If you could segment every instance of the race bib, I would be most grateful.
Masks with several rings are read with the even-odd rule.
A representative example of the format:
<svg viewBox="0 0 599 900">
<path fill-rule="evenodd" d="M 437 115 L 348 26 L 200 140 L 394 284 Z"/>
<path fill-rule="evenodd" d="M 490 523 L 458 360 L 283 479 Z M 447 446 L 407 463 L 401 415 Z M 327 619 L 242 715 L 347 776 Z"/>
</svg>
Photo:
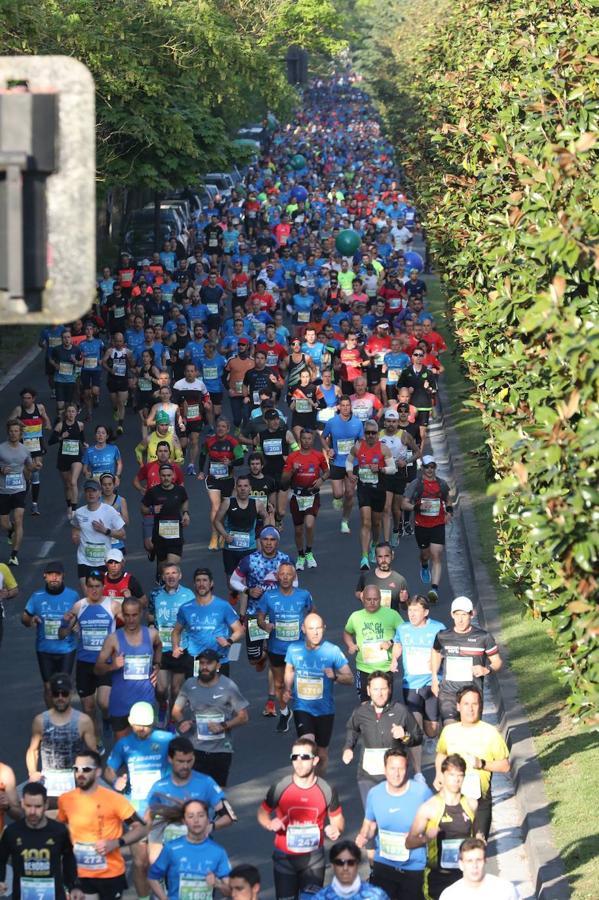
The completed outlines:
<svg viewBox="0 0 599 900">
<path fill-rule="evenodd" d="M 337 445 L 337 451 L 338 455 L 348 455 L 352 449 L 355 443 L 354 439 L 342 439 L 338 440 Z"/>
<path fill-rule="evenodd" d="M 81 622 L 81 629 L 82 645 L 84 650 L 92 652 L 96 652 L 101 649 L 108 632 L 107 626 L 105 623 L 97 621 Z"/>
<path fill-rule="evenodd" d="M 229 473 L 229 468 L 225 463 L 219 462 L 211 462 L 209 469 L 210 475 L 215 478 L 220 479 L 228 477 Z"/>
<path fill-rule="evenodd" d="M 199 404 L 188 404 L 187 409 L 187 419 L 200 419 L 200 408 Z"/>
<path fill-rule="evenodd" d="M 90 357 L 86 356 L 84 359 L 84 369 L 96 369 L 98 364 L 98 359 L 95 357 Z"/>
<path fill-rule="evenodd" d="M 278 365 L 278 358 L 276 354 L 274 353 L 267 353 L 266 365 L 270 367 L 274 367 Z"/>
<path fill-rule="evenodd" d="M 381 601 L 381 607 L 391 608 L 392 599 L 392 590 L 388 589 L 380 589 Z"/>
<path fill-rule="evenodd" d="M 239 395 L 243 394 L 242 393 L 243 385 L 243 381 L 235 381 L 234 386 L 234 392 Z"/>
<path fill-rule="evenodd" d="M 314 496 L 310 495 L 294 495 L 300 512 L 305 512 L 313 508 L 314 502 Z"/>
<path fill-rule="evenodd" d="M 218 380 L 218 368 L 215 366 L 203 366 L 203 375 L 205 379 L 210 380 Z"/>
<path fill-rule="evenodd" d="M 441 500 L 437 498 L 421 498 L 419 506 L 419 513 L 424 516 L 431 517 L 435 517 L 440 514 Z"/>
<path fill-rule="evenodd" d="M 86 563 L 91 566 L 104 564 L 106 551 L 106 547 L 104 543 L 86 543 L 84 546 L 84 554 L 86 559 Z"/>
<path fill-rule="evenodd" d="M 259 627 L 256 618 L 248 618 L 248 632 L 249 640 L 253 642 L 267 639 L 269 636 L 268 632 L 265 631 Z"/>
<path fill-rule="evenodd" d="M 281 437 L 276 439 L 267 439 L 263 441 L 263 451 L 266 456 L 273 456 L 282 454 L 282 441 Z"/>
<path fill-rule="evenodd" d="M 471 683 L 473 676 L 473 661 L 471 657 L 449 656 L 445 660 L 445 680 L 455 682 L 462 682 Z"/>
<path fill-rule="evenodd" d="M 313 408 L 311 402 L 307 399 L 301 398 L 295 399 L 295 409 L 296 413 L 301 413 L 303 414 L 312 412 Z"/>
<path fill-rule="evenodd" d="M 405 668 L 410 675 L 427 675 L 431 674 L 431 649 L 424 647 L 404 647 L 405 659 Z"/>
<path fill-rule="evenodd" d="M 384 775 L 384 756 L 387 748 L 365 748 L 364 750 L 362 764 L 363 769 L 369 774 L 373 776 L 377 776 Z"/>
<path fill-rule="evenodd" d="M 69 377 L 73 375 L 74 367 L 72 363 L 64 362 L 59 362 L 59 374 L 63 376 Z"/>
<path fill-rule="evenodd" d="M 378 484 L 379 474 L 374 472 L 368 467 L 359 467 L 359 479 L 362 483 L 375 485 Z"/>
<path fill-rule="evenodd" d="M 61 451 L 63 455 L 67 455 L 78 456 L 80 449 L 80 442 L 76 440 L 66 439 L 62 443 Z"/>
<path fill-rule="evenodd" d="M 219 307 L 218 304 L 214 303 L 208 303 L 207 305 L 206 303 L 207 309 L 210 315 L 218 315 L 219 311 Z"/>
<path fill-rule="evenodd" d="M 142 377 L 140 377 L 138 381 L 138 389 L 141 391 L 150 391 L 152 388 L 152 383 L 150 379 Z"/>
<path fill-rule="evenodd" d="M 206 880 L 194 874 L 181 873 L 179 877 L 179 887 L 177 897 L 181 900 L 211 900 L 213 893 L 212 887 L 207 884 Z"/>
<path fill-rule="evenodd" d="M 163 647 L 163 651 L 169 651 L 172 649 L 172 645 L 171 638 L 173 627 L 169 625 L 160 625 L 158 629 L 159 636 Z"/>
<path fill-rule="evenodd" d="M 310 322 L 310 311 L 300 310 L 297 315 L 297 322 L 302 324 Z"/>
<path fill-rule="evenodd" d="M 382 640 L 371 640 L 369 641 L 364 641 L 361 648 L 361 653 L 364 663 L 371 664 L 386 662 L 389 660 L 389 652 L 381 647 Z"/>
<path fill-rule="evenodd" d="M 154 770 L 147 771 L 145 770 L 140 771 L 130 768 L 129 772 L 129 776 L 131 788 L 131 799 L 139 801 L 146 800 L 152 787 L 161 777 L 161 772 Z"/>
<path fill-rule="evenodd" d="M 176 520 L 160 520 L 158 526 L 158 533 L 161 538 L 169 540 L 173 539 L 175 540 L 180 538 L 180 523 Z"/>
<path fill-rule="evenodd" d="M 259 391 L 253 391 L 252 394 L 252 401 L 255 406 L 258 406 L 260 403 L 260 395 Z"/>
<path fill-rule="evenodd" d="M 74 850 L 77 866 L 90 870 L 99 871 L 105 871 L 108 867 L 105 856 L 97 852 L 95 848 L 95 843 L 74 842 Z"/>
<path fill-rule="evenodd" d="M 163 322 L 163 316 L 159 315 L 155 315 L 151 317 L 151 322 L 153 325 L 157 325 L 162 326 Z"/>
<path fill-rule="evenodd" d="M 218 711 L 204 711 L 195 713 L 197 739 L 201 741 L 218 740 L 223 740 L 226 736 L 226 732 L 212 733 L 209 728 L 209 723 L 223 724 L 225 720 L 223 713 Z"/>
<path fill-rule="evenodd" d="M 387 380 L 389 384 L 396 384 L 399 379 L 400 370 L 396 369 L 388 369 L 387 374 Z"/>
<path fill-rule="evenodd" d="M 229 549 L 238 550 L 249 549 L 250 545 L 250 534 L 247 532 L 230 532 L 232 539 L 231 543 L 228 545 Z"/>
<path fill-rule="evenodd" d="M 74 773 L 71 768 L 66 770 L 46 769 L 42 769 L 44 784 L 49 797 L 57 797 L 67 792 L 75 789 L 75 782 Z"/>
<path fill-rule="evenodd" d="M 39 438 L 35 437 L 23 437 L 23 443 L 25 447 L 30 453 L 39 452 L 41 448 L 41 443 Z"/>
<path fill-rule="evenodd" d="M 125 655 L 123 675 L 124 680 L 140 681 L 148 679 L 151 671 L 151 661 L 152 657 L 149 655 L 139 655 Z"/>
<path fill-rule="evenodd" d="M 21 900 L 54 900 L 55 896 L 55 879 L 51 877 L 49 878 L 27 878 L 20 878 L 20 894 Z"/>
<path fill-rule="evenodd" d="M 322 699 L 324 690 L 324 681 L 322 676 L 301 676 L 297 675 L 297 686 L 296 690 L 298 698 L 304 700 L 317 700 Z"/>
<path fill-rule="evenodd" d="M 397 862 L 403 862 L 409 859 L 409 851 L 405 846 L 405 840 L 408 834 L 379 829 L 378 835 L 379 837 L 380 851 L 381 855 L 387 859 Z"/>
<path fill-rule="evenodd" d="M 317 420 L 322 423 L 325 423 L 333 418 L 336 412 L 336 407 L 328 407 L 319 410 L 317 414 Z"/>
<path fill-rule="evenodd" d="M 278 640 L 285 642 L 291 642 L 299 640 L 300 636 L 300 625 L 299 618 L 291 621 L 277 621 L 275 627 L 275 635 Z"/>
<path fill-rule="evenodd" d="M 5 476 L 5 487 L 8 489 L 16 491 L 16 492 L 25 490 L 25 479 L 23 473 L 10 473 Z"/>
<path fill-rule="evenodd" d="M 113 365 L 112 369 L 114 375 L 118 377 L 122 377 L 126 375 L 127 364 L 125 360 L 117 359 L 113 359 Z"/>
<path fill-rule="evenodd" d="M 320 827 L 316 824 L 288 825 L 286 832 L 286 841 L 288 851 L 294 853 L 305 853 L 317 850 L 320 844 Z"/>
<path fill-rule="evenodd" d="M 59 634 L 58 634 L 61 623 L 60 618 L 52 619 L 46 618 L 43 623 L 44 633 L 45 640 L 59 640 Z"/>
<path fill-rule="evenodd" d="M 353 412 L 360 421 L 366 421 L 369 417 L 371 412 L 370 407 L 360 406 L 353 407 Z"/>
<path fill-rule="evenodd" d="M 481 796 L 481 787 L 480 778 L 478 772 L 474 770 L 466 771 L 462 787 L 462 793 L 463 795 L 472 799 L 479 799 Z"/>
<path fill-rule="evenodd" d="M 380 366 L 382 366 L 384 363 L 385 352 L 380 352 L 375 354 L 374 359 L 375 365 Z"/>
<path fill-rule="evenodd" d="M 439 863 L 440 867 L 444 869 L 459 869 L 459 851 L 463 838 L 454 838 L 452 839 L 443 839 L 441 842 L 441 853 Z"/>
<path fill-rule="evenodd" d="M 125 307 L 115 307 L 113 311 L 113 317 L 119 319 L 124 317 L 126 313 Z M 126 286 L 125 280 L 123 280 L 123 286 Z M 127 281 L 127 285 L 131 282 Z"/>
<path fill-rule="evenodd" d="M 62 343 L 62 338 L 60 337 L 50 337 L 48 341 L 48 344 L 50 348 L 54 348 L 61 345 Z"/>
<path fill-rule="evenodd" d="M 164 844 L 176 839 L 187 835 L 187 826 L 183 824 L 171 823 L 166 826 L 163 833 L 162 840 Z"/>
</svg>

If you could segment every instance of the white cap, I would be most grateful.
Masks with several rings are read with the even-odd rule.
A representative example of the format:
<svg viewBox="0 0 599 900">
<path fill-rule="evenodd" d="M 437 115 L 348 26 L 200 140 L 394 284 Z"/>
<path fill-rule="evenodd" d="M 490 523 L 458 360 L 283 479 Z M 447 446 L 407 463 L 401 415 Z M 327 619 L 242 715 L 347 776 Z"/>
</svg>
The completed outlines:
<svg viewBox="0 0 599 900">
<path fill-rule="evenodd" d="M 106 556 L 106 561 L 111 561 L 123 562 L 124 558 L 122 551 L 118 549 L 112 549 Z"/>
<path fill-rule="evenodd" d="M 387 409 L 384 414 L 384 418 L 390 420 L 399 420 L 399 413 L 394 409 Z"/>
<path fill-rule="evenodd" d="M 129 713 L 128 720 L 131 725 L 142 726 L 152 726 L 154 723 L 154 710 L 151 704 L 145 701 L 140 701 L 133 704 Z"/>
<path fill-rule="evenodd" d="M 425 466 L 433 464 L 436 466 L 436 461 L 433 456 L 429 455 L 426 455 L 422 457 L 422 465 Z"/>
<path fill-rule="evenodd" d="M 464 596 L 459 596 L 454 599 L 451 605 L 451 613 L 458 611 L 473 612 L 473 606 L 472 602 L 468 597 Z"/>
</svg>

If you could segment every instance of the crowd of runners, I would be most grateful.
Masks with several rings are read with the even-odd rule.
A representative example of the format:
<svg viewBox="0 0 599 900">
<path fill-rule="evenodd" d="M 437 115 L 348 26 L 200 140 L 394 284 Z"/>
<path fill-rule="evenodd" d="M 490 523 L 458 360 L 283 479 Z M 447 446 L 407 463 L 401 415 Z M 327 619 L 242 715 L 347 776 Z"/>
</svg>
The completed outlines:
<svg viewBox="0 0 599 900">
<path fill-rule="evenodd" d="M 273 134 L 270 146 L 230 197 L 220 198 L 195 218 L 187 250 L 173 240 L 150 259 L 134 260 L 126 254 L 99 281 L 97 303 L 85 320 L 44 329 L 41 338 L 49 387 L 41 398 L 31 386 L 20 386 L 0 450 L 0 523 L 10 544 L 8 565 L 0 564 L 0 600 L 16 597 L 27 514 L 58 519 L 44 504 L 44 483 L 60 474 L 80 583 L 67 583 L 64 559 L 46 563 L 39 588 L 26 599 L 21 624 L 34 630 L 44 703 L 23 746 L 28 779 L 18 792 L 13 769 L 0 762 L 0 894 L 11 864 L 14 900 L 116 900 L 126 891 L 126 858 L 138 898 L 209 900 L 215 892 L 241 900 L 257 900 L 261 878 L 249 848 L 245 862 L 232 868 L 218 837 L 221 829 L 241 827 L 228 797 L 235 732 L 249 724 L 249 703 L 230 670 L 241 651 L 268 687 L 260 715 L 272 721 L 270 739 L 294 729 L 288 775 L 272 784 L 257 809 L 257 826 L 272 832 L 276 900 L 358 898 L 401 900 L 518 897 L 512 885 L 485 872 L 485 853 L 492 820 L 491 775 L 509 772 L 509 751 L 498 729 L 482 720 L 484 677 L 502 665 L 495 638 L 477 625 L 471 599 L 445 596 L 451 619 L 438 621 L 446 527 L 452 516 L 452 491 L 438 473 L 429 438 L 446 347 L 429 307 L 421 257 L 419 220 L 368 98 L 347 75 L 310 85 L 294 121 Z M 355 569 L 355 595 L 338 645 L 326 638 L 327 598 L 302 587 L 302 572 L 324 564 Z M 342 764 L 358 763 L 354 802 L 364 808 L 359 833 L 348 835 L 337 790 L 327 779 L 331 736 L 346 727 Z M 185 585 L 181 565 L 204 510 L 206 489 L 212 565 L 197 567 Z M 333 509 L 347 548 L 341 561 L 318 539 L 318 516 L 325 507 Z M 132 530 L 141 531 L 147 559 L 141 579 L 127 571 L 127 541 Z M 355 709 L 346 724 L 335 720 L 335 690 L 357 690 Z M 417 553 L 421 585 L 408 584 L 393 559 Z M 124 459 L 118 441 L 125 430 L 136 432 L 135 455 Z M 293 559 L 279 548 L 285 528 L 296 544 Z M 423 748 L 434 754 L 435 772 L 423 772 Z M 325 838 L 334 878 L 325 888 Z M 361 880 L 358 866 L 370 862 L 370 880 Z M 222 565 L 224 597 L 214 592 Z M 255 773 L 265 775 L 257 749 Z"/>
</svg>

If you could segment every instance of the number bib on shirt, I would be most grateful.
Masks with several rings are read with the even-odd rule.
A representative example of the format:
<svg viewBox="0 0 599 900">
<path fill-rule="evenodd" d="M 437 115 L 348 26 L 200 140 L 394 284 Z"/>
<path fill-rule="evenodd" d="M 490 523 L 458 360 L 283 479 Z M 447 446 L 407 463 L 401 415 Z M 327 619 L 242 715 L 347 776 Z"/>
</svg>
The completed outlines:
<svg viewBox="0 0 599 900">
<path fill-rule="evenodd" d="M 203 372 L 203 377 L 208 380 L 218 380 L 218 370 L 216 366 L 210 367 L 204 365 Z"/>
<path fill-rule="evenodd" d="M 163 646 L 163 651 L 170 651 L 172 648 L 171 637 L 173 628 L 169 625 L 161 625 L 158 629 L 160 639 Z"/>
<path fill-rule="evenodd" d="M 179 877 L 179 887 L 177 897 L 181 900 L 211 900 L 213 893 L 212 887 L 207 884 L 206 880 L 194 874 L 181 873 Z"/>
<path fill-rule="evenodd" d="M 250 545 L 250 534 L 247 532 L 230 532 L 232 539 L 231 543 L 228 545 L 229 549 L 240 550 L 249 549 Z"/>
<path fill-rule="evenodd" d="M 392 590 L 388 589 L 380 589 L 381 601 L 381 607 L 390 608 L 392 599 Z"/>
<path fill-rule="evenodd" d="M 81 631 L 83 650 L 95 652 L 100 650 L 107 635 L 107 627 L 104 622 L 96 621 L 81 622 Z"/>
<path fill-rule="evenodd" d="M 386 748 L 365 748 L 364 750 L 362 764 L 363 769 L 369 774 L 373 776 L 384 775 L 384 755 L 386 751 Z"/>
<path fill-rule="evenodd" d="M 445 680 L 455 682 L 462 682 L 471 683 L 473 676 L 473 661 L 471 657 L 451 656 L 447 656 L 444 663 L 445 669 Z"/>
<path fill-rule="evenodd" d="M 138 381 L 138 387 L 140 391 L 150 391 L 152 388 L 152 383 L 150 379 L 146 378 L 140 377 Z"/>
<path fill-rule="evenodd" d="M 304 824 L 300 825 L 291 825 L 287 827 L 286 834 L 287 851 L 294 853 L 305 853 L 317 850 L 320 844 L 320 830 L 318 824 Z"/>
<path fill-rule="evenodd" d="M 372 640 L 370 641 L 364 641 L 361 648 L 361 654 L 364 662 L 368 664 L 373 664 L 381 662 L 387 662 L 389 658 L 388 651 L 382 648 L 380 640 Z"/>
<path fill-rule="evenodd" d="M 225 738 L 227 732 L 212 733 L 209 728 L 209 723 L 224 724 L 224 714 L 217 711 L 205 711 L 195 713 L 197 739 L 201 741 L 216 740 L 220 740 Z"/>
<path fill-rule="evenodd" d="M 322 699 L 324 690 L 324 681 L 322 676 L 301 676 L 297 675 L 297 697 L 303 700 L 317 700 Z"/>
<path fill-rule="evenodd" d="M 78 867 L 96 871 L 105 871 L 108 867 L 105 856 L 97 852 L 95 848 L 95 843 L 76 842 L 74 845 L 74 851 Z"/>
<path fill-rule="evenodd" d="M 282 452 L 282 438 L 277 438 L 275 439 L 267 439 L 263 441 L 263 450 L 265 455 L 268 456 L 280 455 Z"/>
<path fill-rule="evenodd" d="M 20 878 L 20 894 L 21 900 L 54 900 L 55 896 L 55 878 Z"/>
<path fill-rule="evenodd" d="M 459 869 L 459 848 L 464 838 L 454 838 L 452 839 L 443 839 L 441 843 L 441 854 L 439 862 L 440 867 L 444 869 Z"/>
<path fill-rule="evenodd" d="M 147 770 L 138 771 L 134 769 L 130 769 L 129 774 L 131 789 L 131 798 L 138 801 L 146 799 L 152 787 L 156 781 L 160 780 L 162 772 L 154 770 L 146 771 Z"/>
<path fill-rule="evenodd" d="M 354 445 L 354 440 L 350 438 L 351 439 L 342 439 L 337 442 L 337 453 L 340 455 L 348 455 L 352 449 Z"/>
<path fill-rule="evenodd" d="M 106 548 L 104 543 L 86 543 L 84 546 L 84 553 L 87 564 L 92 565 L 104 564 L 105 558 Z"/>
<path fill-rule="evenodd" d="M 75 783 L 74 772 L 70 769 L 65 770 L 49 769 L 43 769 L 42 773 L 46 790 L 49 797 L 57 797 L 64 793 L 75 789 Z"/>
<path fill-rule="evenodd" d="M 151 659 L 151 655 L 125 655 L 123 674 L 124 680 L 144 680 L 149 679 Z"/>
<path fill-rule="evenodd" d="M 174 539 L 179 539 L 180 535 L 180 523 L 176 520 L 159 520 L 158 533 L 161 538 L 169 540 Z"/>
<path fill-rule="evenodd" d="M 422 498 L 420 501 L 419 510 L 418 510 L 421 515 L 428 517 L 435 517 L 440 514 L 441 502 L 439 498 Z"/>
<path fill-rule="evenodd" d="M 379 829 L 378 836 L 379 834 L 380 851 L 381 855 L 387 859 L 397 862 L 403 862 L 409 859 L 409 851 L 405 846 L 405 840 L 408 834 Z"/>
<path fill-rule="evenodd" d="M 75 456 L 79 455 L 80 445 L 79 441 L 75 440 L 63 440 L 61 451 L 63 455 L 71 455 Z"/>
<path fill-rule="evenodd" d="M 336 407 L 328 407 L 319 410 L 317 414 L 317 420 L 322 423 L 325 423 L 333 418 L 336 412 Z"/>
<path fill-rule="evenodd" d="M 35 437 L 23 437 L 23 443 L 26 449 L 31 453 L 40 451 L 41 447 L 41 443 L 39 438 Z"/>
<path fill-rule="evenodd" d="M 393 384 L 398 383 L 400 370 L 396 369 L 388 369 L 387 374 L 387 379 L 388 383 Z"/>
<path fill-rule="evenodd" d="M 426 675 L 431 674 L 431 649 L 424 647 L 406 647 L 404 650 L 406 657 L 406 669 L 410 675 Z"/>
<path fill-rule="evenodd" d="M 224 463 L 220 462 L 211 462 L 210 464 L 209 471 L 211 476 L 217 479 L 227 478 L 229 474 L 229 470 L 228 466 Z"/>
<path fill-rule="evenodd" d="M 373 472 L 370 468 L 364 467 L 359 467 L 359 479 L 362 483 L 367 484 L 377 484 L 379 477 L 378 473 Z"/>
<path fill-rule="evenodd" d="M 210 315 L 218 315 L 219 311 L 219 307 L 218 304 L 213 303 L 209 303 L 205 305 L 207 305 L 207 309 Z"/>
<path fill-rule="evenodd" d="M 248 632 L 249 640 L 253 642 L 267 639 L 269 636 L 267 632 L 263 630 L 259 627 L 255 618 L 248 618 Z"/>
<path fill-rule="evenodd" d="M 89 357 L 85 356 L 84 359 L 84 369 L 96 369 L 98 361 L 96 357 Z"/>
<path fill-rule="evenodd" d="M 46 618 L 43 623 L 44 631 L 44 636 L 46 640 L 59 640 L 59 630 L 61 623 L 61 619 L 50 619 Z"/>
<path fill-rule="evenodd" d="M 297 318 L 298 323 L 308 323 L 310 320 L 310 311 L 298 311 Z"/>
<path fill-rule="evenodd" d="M 196 419 L 200 418 L 200 409 L 199 404 L 191 404 L 187 406 L 187 419 Z"/>
<path fill-rule="evenodd" d="M 242 393 L 243 385 L 243 381 L 236 381 L 234 384 L 234 391 L 237 395 Z"/>
<path fill-rule="evenodd" d="M 69 377 L 73 375 L 74 367 L 72 363 L 64 362 L 59 362 L 59 374 L 63 376 Z"/>
<path fill-rule="evenodd" d="M 5 475 L 5 487 L 12 490 L 19 491 L 25 490 L 25 479 L 22 473 L 10 473 Z"/>
<path fill-rule="evenodd" d="M 313 507 L 314 503 L 314 496 L 310 495 L 294 495 L 300 512 L 305 512 Z"/>
<path fill-rule="evenodd" d="M 295 400 L 295 411 L 298 413 L 303 414 L 312 412 L 312 403 L 307 399 L 299 398 Z"/>
</svg>

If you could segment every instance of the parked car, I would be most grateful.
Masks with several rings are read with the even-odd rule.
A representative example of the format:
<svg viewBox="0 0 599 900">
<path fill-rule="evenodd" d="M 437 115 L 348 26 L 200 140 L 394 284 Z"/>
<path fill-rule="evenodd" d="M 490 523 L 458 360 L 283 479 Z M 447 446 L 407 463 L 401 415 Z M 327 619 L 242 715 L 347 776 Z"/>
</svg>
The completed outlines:
<svg viewBox="0 0 599 900">
<path fill-rule="evenodd" d="M 130 253 L 138 261 L 152 254 L 155 249 L 160 249 L 165 240 L 173 237 L 186 246 L 187 239 L 179 213 L 172 207 L 160 208 L 160 223 L 158 239 L 158 248 L 155 247 L 154 232 L 155 216 L 153 204 L 151 207 L 132 211 L 127 218 L 124 231 L 123 249 Z"/>
<path fill-rule="evenodd" d="M 188 201 L 182 198 L 170 197 L 160 200 L 160 205 L 161 209 L 174 209 L 178 214 L 181 220 L 182 227 L 186 229 L 189 225 L 191 220 L 191 213 Z M 149 203 L 143 208 L 147 209 L 154 208 L 154 203 Z"/>
<path fill-rule="evenodd" d="M 232 191 L 234 187 L 234 183 L 231 175 L 225 172 L 216 172 L 203 175 L 203 180 L 206 185 L 215 185 L 221 197 L 229 199 Z"/>
</svg>

